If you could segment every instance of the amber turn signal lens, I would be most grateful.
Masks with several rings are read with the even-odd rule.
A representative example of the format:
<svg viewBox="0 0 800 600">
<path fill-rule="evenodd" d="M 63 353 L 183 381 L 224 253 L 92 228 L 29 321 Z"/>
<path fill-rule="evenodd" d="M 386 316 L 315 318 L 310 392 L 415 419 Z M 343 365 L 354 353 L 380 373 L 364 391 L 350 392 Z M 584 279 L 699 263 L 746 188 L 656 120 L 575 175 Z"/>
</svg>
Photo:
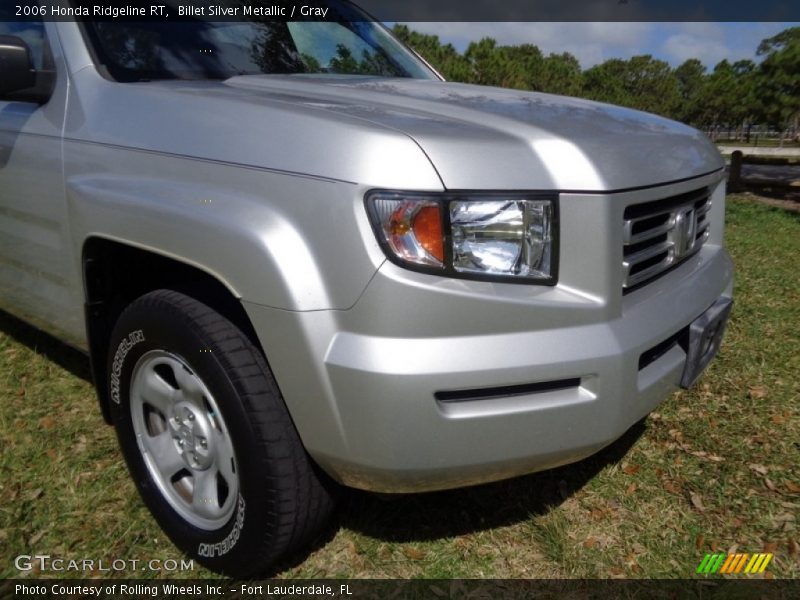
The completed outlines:
<svg viewBox="0 0 800 600">
<path fill-rule="evenodd" d="M 426 199 L 387 199 L 379 198 L 374 201 L 373 217 L 380 223 L 380 231 L 391 253 L 401 260 L 411 263 L 436 268 L 442 268 L 444 260 L 444 245 L 442 219 L 445 210 L 440 203 Z"/>
<path fill-rule="evenodd" d="M 412 227 L 415 236 L 420 245 L 431 255 L 441 262 L 444 262 L 444 244 L 440 210 L 438 206 L 423 206 L 416 214 L 413 218 Z"/>
</svg>

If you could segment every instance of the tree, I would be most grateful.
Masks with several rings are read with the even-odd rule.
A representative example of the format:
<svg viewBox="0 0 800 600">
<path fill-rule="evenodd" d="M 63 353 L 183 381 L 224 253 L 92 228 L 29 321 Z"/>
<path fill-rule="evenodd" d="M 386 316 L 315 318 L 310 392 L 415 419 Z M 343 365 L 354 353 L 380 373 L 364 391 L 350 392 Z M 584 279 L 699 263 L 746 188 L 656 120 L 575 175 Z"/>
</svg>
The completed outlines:
<svg viewBox="0 0 800 600">
<path fill-rule="evenodd" d="M 504 68 L 509 66 L 497 50 L 497 45 L 495 40 L 491 38 L 483 38 L 477 42 L 471 42 L 468 47 L 464 55 L 470 65 L 472 76 L 470 83 L 474 83 L 484 85 L 496 85 L 505 78 L 508 74 L 504 72 Z"/>
<path fill-rule="evenodd" d="M 628 78 L 627 83 L 630 96 L 636 99 L 636 108 L 669 117 L 676 117 L 680 104 L 680 91 L 678 82 L 673 71 L 667 62 L 656 59 L 649 55 L 633 56 L 628 62 Z"/>
<path fill-rule="evenodd" d="M 681 104 L 680 87 L 676 76 L 668 64 L 649 55 L 633 56 L 630 60 L 611 59 L 584 72 L 583 93 L 589 98 L 635 108 L 675 118 Z"/>
<path fill-rule="evenodd" d="M 534 88 L 540 91 L 557 94 L 575 96 L 581 94 L 582 74 L 580 65 L 576 57 L 567 52 L 559 54 L 552 53 L 543 61 L 541 71 L 537 79 L 540 87 Z"/>
<path fill-rule="evenodd" d="M 543 70 L 544 58 L 539 48 L 531 43 L 517 46 L 504 46 L 494 49 L 494 60 L 497 65 L 497 77 L 491 78 L 494 85 L 525 90 L 542 90 L 541 74 Z"/>
<path fill-rule="evenodd" d="M 699 59 L 688 59 L 674 70 L 678 85 L 680 101 L 677 111 L 677 118 L 682 121 L 697 126 L 705 125 L 702 120 L 703 108 L 699 101 L 703 93 L 703 88 L 706 82 L 706 69 Z"/>
<path fill-rule="evenodd" d="M 437 35 L 422 34 L 412 31 L 405 25 L 395 24 L 392 32 L 403 42 L 422 56 L 440 73 L 448 80 L 463 82 L 471 82 L 472 75 L 469 63 L 451 44 L 442 45 Z"/>
<path fill-rule="evenodd" d="M 735 100 L 732 112 L 732 117 L 738 125 L 745 129 L 745 138 L 749 143 L 751 126 L 757 121 L 762 112 L 757 97 L 756 91 L 757 87 L 756 82 L 757 67 L 752 60 L 741 60 L 733 63 L 732 67 L 735 75 L 733 88 L 728 92 L 734 95 Z"/>
<path fill-rule="evenodd" d="M 621 59 L 610 59 L 583 72 L 582 95 L 588 98 L 608 103 L 632 106 L 634 103 L 627 90 L 625 83 L 627 66 L 625 61 Z"/>
<path fill-rule="evenodd" d="M 800 114 L 800 27 L 792 27 L 781 32 L 775 36 L 762 41 L 757 50 L 757 54 L 765 57 L 758 69 L 757 84 L 757 96 L 761 106 L 763 116 L 770 125 L 780 128 L 788 127 L 793 121 L 796 123 Z"/>
<path fill-rule="evenodd" d="M 714 68 L 713 72 L 707 77 L 706 82 L 697 98 L 697 104 L 701 109 L 701 121 L 710 128 L 717 128 L 723 126 L 730 127 L 735 124 L 738 117 L 735 111 L 738 100 L 733 91 L 735 87 L 736 73 L 729 61 L 723 59 Z"/>
</svg>

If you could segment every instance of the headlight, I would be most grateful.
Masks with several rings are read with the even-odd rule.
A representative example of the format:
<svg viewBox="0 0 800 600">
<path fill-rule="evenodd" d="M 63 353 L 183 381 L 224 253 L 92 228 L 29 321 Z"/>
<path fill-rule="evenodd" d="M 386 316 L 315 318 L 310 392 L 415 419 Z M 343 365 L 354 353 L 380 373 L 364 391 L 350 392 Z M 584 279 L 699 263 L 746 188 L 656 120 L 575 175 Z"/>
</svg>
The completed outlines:
<svg viewBox="0 0 800 600">
<path fill-rule="evenodd" d="M 367 197 L 367 206 L 376 235 L 387 256 L 394 262 L 408 268 L 455 277 L 512 281 L 553 285 L 557 280 L 556 265 L 557 204 L 554 198 L 540 198 L 533 194 L 430 194 L 391 192 L 372 192 Z"/>
</svg>

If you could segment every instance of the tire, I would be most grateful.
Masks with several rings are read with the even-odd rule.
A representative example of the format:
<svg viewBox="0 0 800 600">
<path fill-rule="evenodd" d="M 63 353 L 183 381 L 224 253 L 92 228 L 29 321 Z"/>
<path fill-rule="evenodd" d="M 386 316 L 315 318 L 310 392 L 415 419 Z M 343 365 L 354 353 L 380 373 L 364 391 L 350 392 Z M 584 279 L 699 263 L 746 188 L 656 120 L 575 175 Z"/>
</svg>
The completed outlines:
<svg viewBox="0 0 800 600">
<path fill-rule="evenodd" d="M 263 356 L 233 323 L 204 304 L 178 292 L 158 289 L 137 299 L 123 311 L 111 335 L 108 368 L 112 418 L 123 455 L 142 498 L 165 533 L 182 550 L 210 569 L 236 578 L 259 574 L 280 559 L 304 547 L 317 535 L 333 510 L 335 485 L 312 462 L 305 451 Z"/>
</svg>

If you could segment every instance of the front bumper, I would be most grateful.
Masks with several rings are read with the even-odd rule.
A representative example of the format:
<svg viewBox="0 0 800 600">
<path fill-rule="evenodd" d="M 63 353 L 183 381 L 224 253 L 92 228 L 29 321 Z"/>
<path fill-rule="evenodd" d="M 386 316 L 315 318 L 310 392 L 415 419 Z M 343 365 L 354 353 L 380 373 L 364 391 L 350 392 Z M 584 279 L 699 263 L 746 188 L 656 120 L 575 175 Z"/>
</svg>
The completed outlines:
<svg viewBox="0 0 800 600">
<path fill-rule="evenodd" d="M 679 386 L 687 356 L 678 344 L 640 370 L 641 355 L 684 329 L 715 302 L 731 293 L 732 263 L 723 248 L 707 247 L 697 256 L 649 287 L 646 299 L 627 298 L 622 316 L 611 321 L 540 330 L 464 336 L 435 336 L 435 323 L 429 323 L 431 336 L 405 337 L 367 335 L 351 325 L 369 320 L 368 306 L 380 306 L 398 278 L 410 276 L 394 265 L 385 264 L 359 303 L 351 311 L 295 313 L 245 305 L 266 348 L 282 347 L 269 360 L 306 448 L 318 463 L 337 480 L 349 486 L 381 492 L 407 492 L 451 488 L 506 478 L 580 460 L 615 440 Z M 453 402 L 436 400 L 436 392 L 532 384 L 567 380 L 578 385 L 523 394 Z M 419 306 L 420 320 L 426 312 Z M 389 309 L 384 318 L 393 318 Z"/>
</svg>

